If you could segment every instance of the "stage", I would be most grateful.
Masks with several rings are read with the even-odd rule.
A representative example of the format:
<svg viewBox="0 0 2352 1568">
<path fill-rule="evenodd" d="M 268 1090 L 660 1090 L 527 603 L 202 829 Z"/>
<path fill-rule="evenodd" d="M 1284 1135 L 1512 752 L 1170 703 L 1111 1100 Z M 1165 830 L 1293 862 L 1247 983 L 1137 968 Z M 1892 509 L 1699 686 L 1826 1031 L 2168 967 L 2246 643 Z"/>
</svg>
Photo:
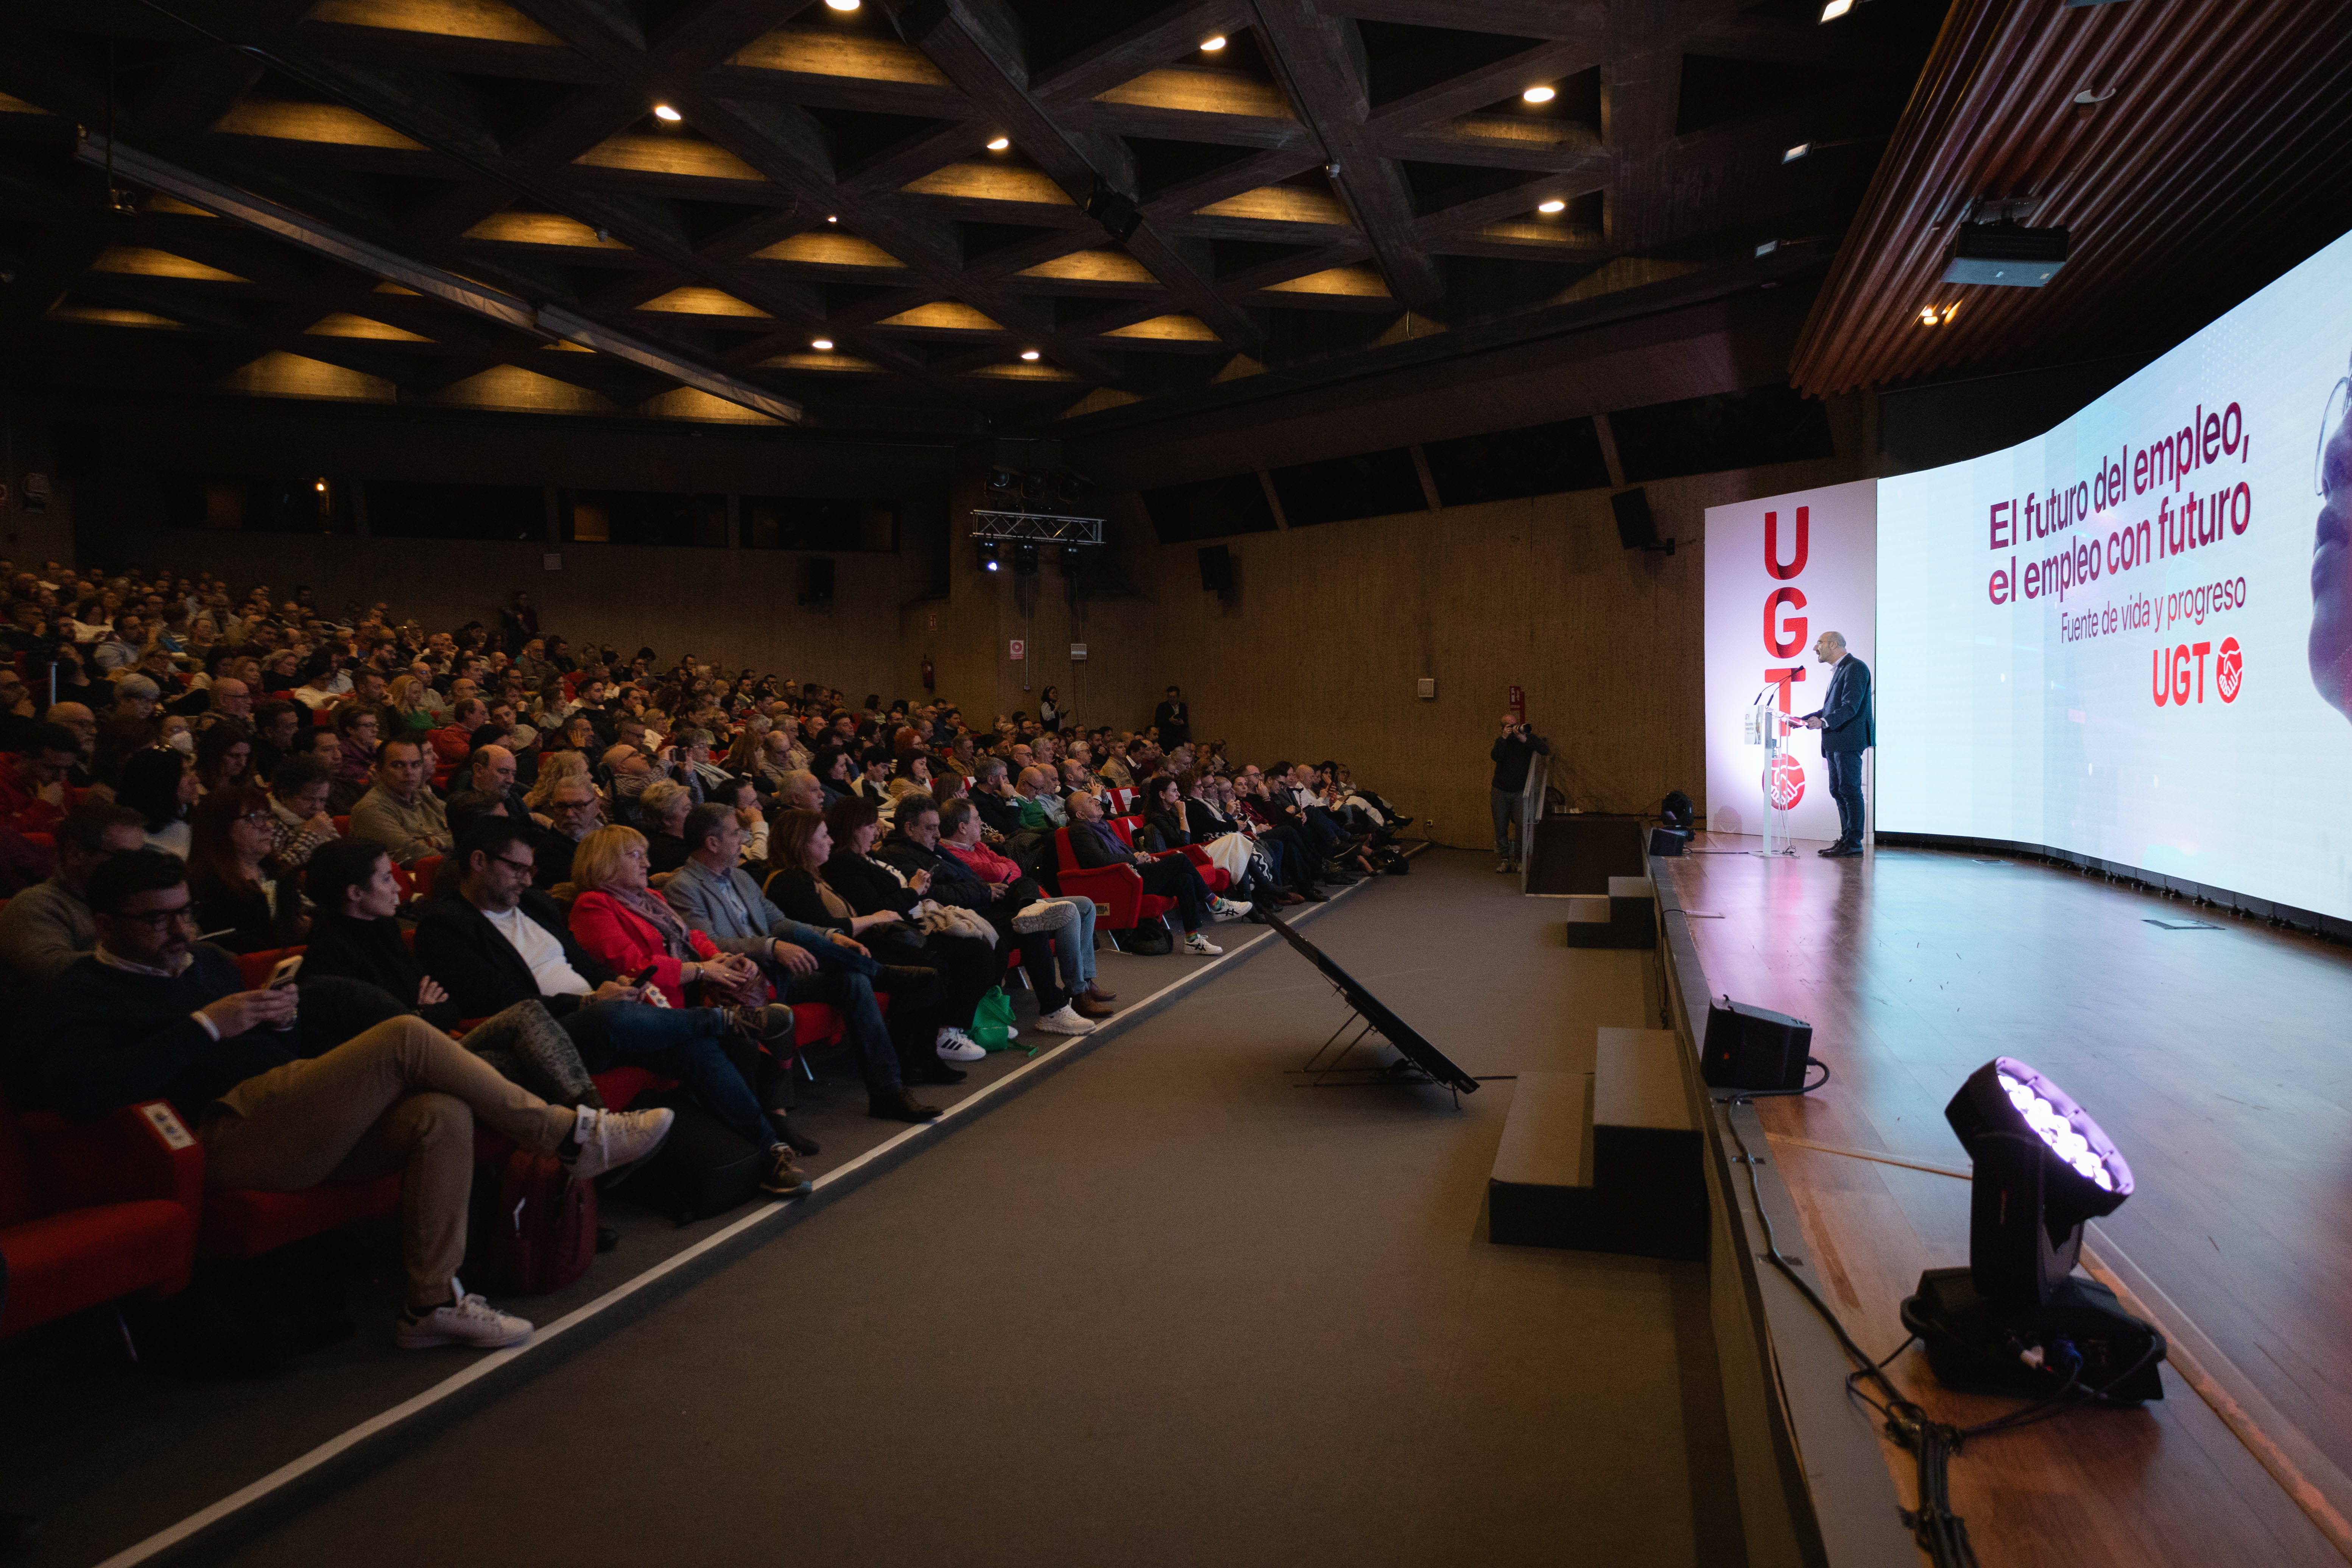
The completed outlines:
<svg viewBox="0 0 2352 1568">
<path fill-rule="evenodd" d="M 1884 1357 L 1904 1339 L 1895 1310 L 1924 1268 L 1965 1265 L 1968 1255 L 1967 1156 L 1943 1119 L 1943 1106 L 1969 1072 L 1999 1053 L 2026 1059 L 2071 1092 L 2106 1129 L 2137 1173 L 2137 1192 L 2092 1230 L 2084 1258 L 2171 1340 L 2163 1400 L 2135 1410 L 2083 1410 L 1969 1445 L 1951 1463 L 1951 1494 L 1985 1564 L 2338 1564 L 2352 1553 L 2352 950 L 2049 865 L 1961 853 L 1882 847 L 1869 859 L 1760 858 L 1755 838 L 1701 834 L 1686 858 L 1654 860 L 1669 964 L 1685 1007 L 1724 994 L 1809 1020 L 1832 1079 L 1813 1096 L 1758 1101 L 1751 1111 L 1768 1136 L 1766 1209 L 1790 1201 L 1802 1239 L 1779 1235 L 1866 1351 Z M 1843 1358 L 1824 1360 L 1799 1295 L 1759 1263 L 1749 1279 L 1815 1511 L 1860 1510 L 1822 1525 L 1829 1562 L 1887 1560 L 1875 1476 L 1857 1506 L 1852 1465 L 1872 1439 L 1863 1409 L 1841 1428 Z M 1937 1418 L 1965 1426 L 2020 1403 L 1954 1395 L 1936 1385 L 1916 1346 L 1890 1365 L 1895 1383 Z M 1897 1501 L 1915 1502 L 1911 1456 L 1878 1439 Z M 1750 1225 L 1746 1171 L 1727 1161 L 1713 1173 Z"/>
</svg>

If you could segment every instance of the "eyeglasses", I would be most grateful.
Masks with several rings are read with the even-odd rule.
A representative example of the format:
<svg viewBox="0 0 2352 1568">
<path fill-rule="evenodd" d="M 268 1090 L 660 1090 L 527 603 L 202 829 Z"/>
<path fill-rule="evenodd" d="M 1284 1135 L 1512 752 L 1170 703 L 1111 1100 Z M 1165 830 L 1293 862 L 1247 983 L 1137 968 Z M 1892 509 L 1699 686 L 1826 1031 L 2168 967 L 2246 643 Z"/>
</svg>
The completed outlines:
<svg viewBox="0 0 2352 1568">
<path fill-rule="evenodd" d="M 194 923 L 194 912 L 191 907 L 184 905 L 176 909 L 149 913 L 119 913 L 110 917 L 119 922 L 142 926 L 152 931 L 162 931 L 183 921 Z"/>
<path fill-rule="evenodd" d="M 508 867 L 522 875 L 532 875 L 535 871 L 535 861 L 527 859 L 520 860 L 502 856 L 495 856 L 491 858 L 496 863 Z"/>
<path fill-rule="evenodd" d="M 2314 483 L 2315 493 L 2323 498 L 2332 498 L 2334 487 L 2329 481 L 2327 470 L 2327 447 L 2331 434 L 2344 420 L 2347 413 L 2347 403 L 2352 403 L 2352 376 L 2339 378 L 2333 387 L 2326 405 L 2318 436 L 2315 457 Z"/>
</svg>

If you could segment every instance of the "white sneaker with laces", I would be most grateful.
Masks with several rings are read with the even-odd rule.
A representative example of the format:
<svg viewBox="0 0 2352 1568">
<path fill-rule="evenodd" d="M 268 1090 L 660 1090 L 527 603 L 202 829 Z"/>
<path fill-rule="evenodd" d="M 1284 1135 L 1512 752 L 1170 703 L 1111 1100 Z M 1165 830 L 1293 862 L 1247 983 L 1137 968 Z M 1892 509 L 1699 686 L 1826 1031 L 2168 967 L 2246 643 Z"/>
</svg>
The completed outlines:
<svg viewBox="0 0 2352 1568">
<path fill-rule="evenodd" d="M 1016 933 L 1030 934 L 1061 929 L 1075 920 L 1076 909 L 1068 902 L 1056 899 L 1042 899 L 1027 905 L 1016 914 L 1013 922 Z"/>
<path fill-rule="evenodd" d="M 1222 898 L 1218 898 L 1213 900 L 1211 912 L 1214 921 L 1221 923 L 1227 922 L 1243 918 L 1249 912 L 1247 906 Z"/>
<path fill-rule="evenodd" d="M 452 1283 L 460 1293 L 456 1300 L 415 1318 L 404 1311 L 395 1328 L 395 1343 L 400 1349 L 415 1350 L 452 1344 L 488 1349 L 501 1348 L 530 1341 L 535 1330 L 531 1321 L 499 1311 L 478 1294 L 462 1294 L 462 1284 Z"/>
<path fill-rule="evenodd" d="M 1204 936 L 1197 931 L 1185 937 L 1181 950 L 1189 954 L 1203 956 L 1219 956 L 1224 952 L 1222 948 L 1208 942 Z"/>
<path fill-rule="evenodd" d="M 961 1029 L 951 1026 L 944 1026 L 939 1030 L 935 1045 L 937 1054 L 943 1060 L 954 1062 L 967 1062 L 983 1059 L 988 1052 Z"/>
<path fill-rule="evenodd" d="M 1082 1036 L 1095 1032 L 1097 1022 L 1079 1016 L 1071 1004 L 1066 1003 L 1059 1010 L 1040 1016 L 1035 1026 L 1040 1032 L 1058 1035 Z"/>
<path fill-rule="evenodd" d="M 572 1176 L 587 1180 L 650 1155 L 667 1137 L 675 1120 L 675 1112 L 667 1109 L 619 1112 L 583 1107 L 579 1108 L 573 1136 L 581 1147 L 569 1163 Z"/>
</svg>

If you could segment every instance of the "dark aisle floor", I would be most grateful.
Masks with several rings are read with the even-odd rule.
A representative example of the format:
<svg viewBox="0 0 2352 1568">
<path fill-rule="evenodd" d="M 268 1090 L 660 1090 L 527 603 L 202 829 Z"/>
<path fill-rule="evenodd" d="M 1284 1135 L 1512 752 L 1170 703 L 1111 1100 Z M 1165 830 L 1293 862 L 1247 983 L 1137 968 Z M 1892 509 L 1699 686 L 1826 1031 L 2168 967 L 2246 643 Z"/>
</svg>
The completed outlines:
<svg viewBox="0 0 2352 1568">
<path fill-rule="evenodd" d="M 1340 1005 L 1303 959 L 1274 941 L 1171 1006 L 888 1173 L 789 1226 L 729 1267 L 237 1551 L 241 1563 L 583 1565 L 713 1561 L 857 1563 L 1718 1563 L 1738 1560 L 1735 1523 L 1711 1500 L 1723 1444 L 1699 1267 L 1492 1247 L 1482 1237 L 1483 1186 L 1512 1088 L 1493 1082 L 1454 1111 L 1436 1089 L 1300 1089 L 1284 1077 L 1339 1022 Z M 1570 953 L 1559 942 L 1558 901 L 1521 899 L 1475 855 L 1435 850 L 1308 924 L 1306 932 L 1472 1072 L 1503 1073 L 1597 1025 L 1655 1016 L 1644 955 Z"/>
</svg>

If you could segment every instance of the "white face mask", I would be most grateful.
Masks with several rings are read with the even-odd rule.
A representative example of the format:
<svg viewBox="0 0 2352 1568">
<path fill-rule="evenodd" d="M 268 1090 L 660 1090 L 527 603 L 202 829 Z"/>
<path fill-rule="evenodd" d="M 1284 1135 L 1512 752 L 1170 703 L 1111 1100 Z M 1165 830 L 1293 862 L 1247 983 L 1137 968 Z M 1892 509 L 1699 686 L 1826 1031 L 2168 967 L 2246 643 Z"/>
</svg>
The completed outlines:
<svg viewBox="0 0 2352 1568">
<path fill-rule="evenodd" d="M 169 746 L 181 752 L 184 754 L 192 754 L 194 749 L 194 740 L 192 732 L 184 731 L 176 732 L 168 737 L 166 742 Z"/>
</svg>

